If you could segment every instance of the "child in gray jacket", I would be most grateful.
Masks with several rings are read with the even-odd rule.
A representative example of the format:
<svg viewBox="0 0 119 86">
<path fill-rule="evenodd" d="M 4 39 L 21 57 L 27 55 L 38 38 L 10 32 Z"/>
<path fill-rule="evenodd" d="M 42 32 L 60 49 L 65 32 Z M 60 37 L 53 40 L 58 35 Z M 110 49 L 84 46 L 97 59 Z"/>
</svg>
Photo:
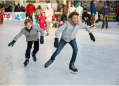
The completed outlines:
<svg viewBox="0 0 119 86">
<path fill-rule="evenodd" d="M 51 59 L 46 62 L 47 63 L 43 66 L 46 68 L 55 60 L 55 58 L 60 52 L 67 43 L 68 43 L 72 46 L 73 50 L 73 54 L 71 60 L 69 64 L 69 69 L 75 72 L 79 71 L 77 70 L 79 69 L 75 68 L 74 63 L 75 62 L 78 50 L 77 45 L 75 38 L 76 38 L 76 34 L 77 34 L 79 29 L 83 28 L 89 33 L 91 40 L 95 41 L 95 37 L 93 35 L 90 31 L 89 27 L 88 26 L 84 24 L 80 21 L 78 19 L 79 14 L 77 12 L 73 12 L 69 14 L 69 21 L 65 22 L 62 26 L 59 27 L 55 34 L 55 38 L 54 47 L 58 48 L 56 50 L 51 57 Z M 61 32 L 62 32 L 62 34 L 60 42 L 58 42 L 58 39 Z"/>
<path fill-rule="evenodd" d="M 27 44 L 27 48 L 25 56 L 26 59 L 24 63 L 24 66 L 27 66 L 29 62 L 31 47 L 32 49 L 32 45 L 34 42 L 34 49 L 32 53 L 32 56 L 35 63 L 37 59 L 36 58 L 36 53 L 38 52 L 39 48 L 39 39 L 38 35 L 40 31 L 41 34 L 40 39 L 40 43 L 43 44 L 44 42 L 44 33 L 43 29 L 39 28 L 41 27 L 36 26 L 32 26 L 32 20 L 30 19 L 26 19 L 24 23 L 25 25 L 25 26 L 18 35 L 14 37 L 13 41 L 8 44 L 8 46 L 12 46 L 12 48 L 15 42 L 16 42 L 18 38 L 24 34 L 26 37 Z"/>
</svg>

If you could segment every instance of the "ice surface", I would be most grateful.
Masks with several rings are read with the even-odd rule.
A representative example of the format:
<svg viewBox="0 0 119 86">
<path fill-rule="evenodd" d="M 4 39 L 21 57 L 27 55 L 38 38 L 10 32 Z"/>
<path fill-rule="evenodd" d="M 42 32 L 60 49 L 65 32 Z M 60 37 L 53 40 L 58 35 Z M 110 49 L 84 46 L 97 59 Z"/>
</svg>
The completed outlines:
<svg viewBox="0 0 119 86">
<path fill-rule="evenodd" d="M 18 39 L 19 40 L 15 43 L 14 47 L 8 47 L 8 43 L 12 41 L 14 37 L 15 36 L 19 33 L 22 28 L 24 27 L 23 22 L 5 22 L 3 23 L 5 24 L 0 26 L 0 85 L 117 85 L 119 82 L 119 27 L 116 22 L 109 22 L 109 31 L 104 30 L 102 31 L 101 32 L 100 28 L 95 29 L 91 29 L 96 39 L 96 42 L 92 42 L 88 34 L 84 29 L 80 29 L 78 33 L 76 38 L 78 47 L 78 52 L 77 59 L 75 65 L 78 69 L 79 70 L 77 74 L 76 73 L 72 73 L 69 69 L 69 64 L 72 54 L 72 49 L 69 44 L 66 45 L 56 59 L 52 65 L 46 69 L 44 68 L 44 64 L 45 64 L 47 60 L 49 60 L 51 56 L 56 49 L 53 45 L 54 45 L 54 36 L 56 29 L 50 29 L 50 33 L 49 37 L 45 36 L 45 42 L 42 46 L 41 44 L 40 47 L 39 51 L 36 56 L 37 56 L 37 61 L 38 62 L 34 63 L 31 56 L 29 66 L 25 67 L 24 67 L 23 63 L 25 59 L 25 53 L 27 45 L 26 40 L 24 35 Z M 102 22 L 99 22 L 99 26 L 101 26 Z"/>
</svg>

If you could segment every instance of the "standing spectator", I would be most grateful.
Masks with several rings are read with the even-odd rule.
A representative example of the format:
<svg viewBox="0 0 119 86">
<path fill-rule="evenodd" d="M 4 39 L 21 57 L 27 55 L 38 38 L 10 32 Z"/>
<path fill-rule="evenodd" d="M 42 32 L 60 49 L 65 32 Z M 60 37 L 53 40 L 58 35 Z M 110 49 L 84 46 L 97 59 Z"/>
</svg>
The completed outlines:
<svg viewBox="0 0 119 86">
<path fill-rule="evenodd" d="M 59 4 L 57 8 L 57 12 L 63 12 L 63 9 L 61 4 Z"/>
<path fill-rule="evenodd" d="M 46 21 L 46 29 L 47 35 L 46 36 L 50 35 L 49 34 L 49 31 L 52 20 L 53 13 L 53 9 L 51 8 L 51 4 L 49 2 L 47 6 L 44 10 L 45 12 L 45 17 L 47 18 Z"/>
<path fill-rule="evenodd" d="M 82 3 L 78 2 L 78 7 L 76 8 L 76 12 L 79 13 L 79 20 L 82 21 L 82 17 L 83 9 L 81 6 L 81 4 Z"/>
<path fill-rule="evenodd" d="M 2 19 L 3 13 L 2 12 L 2 8 L 0 6 L 0 25 L 2 25 Z"/>
<path fill-rule="evenodd" d="M 15 7 L 15 12 L 21 12 L 21 9 L 19 4 L 18 4 L 16 9 Z"/>
<path fill-rule="evenodd" d="M 25 7 L 24 9 L 23 4 L 21 7 L 21 11 L 24 12 L 25 12 Z"/>
<path fill-rule="evenodd" d="M 86 8 L 84 8 L 84 12 L 82 16 L 82 18 L 85 22 L 85 24 L 86 22 L 88 26 L 91 25 L 90 19 L 90 15 L 87 13 Z"/>
<path fill-rule="evenodd" d="M 0 2 L 0 9 L 2 5 L 1 4 Z"/>
<path fill-rule="evenodd" d="M 104 2 L 104 6 L 102 10 L 103 17 L 103 21 L 102 28 L 101 27 L 102 31 L 104 28 L 105 22 L 106 20 L 106 30 L 108 30 L 108 19 L 109 13 L 109 9 L 106 2 L 105 4 Z"/>
<path fill-rule="evenodd" d="M 5 11 L 5 12 L 9 12 L 9 10 L 8 6 L 6 6 Z"/>
<path fill-rule="evenodd" d="M 71 12 L 76 11 L 76 8 L 75 8 L 73 3 L 71 3 L 71 7 L 68 8 L 68 9 L 67 18 Z"/>
<path fill-rule="evenodd" d="M 40 5 L 36 8 L 35 15 L 34 13 L 35 16 L 37 26 L 39 23 L 38 17 L 42 10 L 41 6 Z"/>
<path fill-rule="evenodd" d="M 95 1 L 91 1 L 90 12 L 91 10 L 91 19 L 92 27 L 90 28 L 95 28 L 94 22 L 95 20 L 96 8 L 94 4 L 95 4 Z"/>
<path fill-rule="evenodd" d="M 29 3 L 26 8 L 26 12 L 27 16 L 32 20 L 33 23 L 33 17 L 32 19 L 33 14 L 33 10 L 35 10 L 35 8 L 33 4 L 31 3 L 33 2 L 29 2 Z"/>
<path fill-rule="evenodd" d="M 116 12 L 116 13 L 118 20 L 118 26 L 119 24 L 119 4 Z"/>
<path fill-rule="evenodd" d="M 3 14 L 4 16 L 5 10 L 5 8 L 3 4 L 1 7 L 2 11 Z M 2 15 L 2 25 L 3 23 L 3 17 Z"/>
</svg>

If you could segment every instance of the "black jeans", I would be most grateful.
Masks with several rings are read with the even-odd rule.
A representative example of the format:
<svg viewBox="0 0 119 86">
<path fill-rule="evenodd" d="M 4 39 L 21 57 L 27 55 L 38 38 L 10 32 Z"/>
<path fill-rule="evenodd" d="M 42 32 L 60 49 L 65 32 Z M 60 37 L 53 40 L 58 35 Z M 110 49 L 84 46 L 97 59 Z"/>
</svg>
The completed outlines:
<svg viewBox="0 0 119 86">
<path fill-rule="evenodd" d="M 32 46 L 33 42 L 34 44 L 34 49 L 32 53 L 33 54 L 35 55 L 38 51 L 39 49 L 39 41 L 29 41 L 27 42 L 27 46 L 26 55 L 25 53 L 26 58 L 30 59 L 28 58 L 30 58 L 30 53 Z"/>
<path fill-rule="evenodd" d="M 90 19 L 85 20 L 87 21 L 87 25 L 91 25 L 91 23 Z"/>
<path fill-rule="evenodd" d="M 103 16 L 103 20 L 102 29 L 104 28 L 105 22 L 106 20 L 106 30 L 108 27 L 108 15 L 104 15 L 106 16 Z"/>
</svg>

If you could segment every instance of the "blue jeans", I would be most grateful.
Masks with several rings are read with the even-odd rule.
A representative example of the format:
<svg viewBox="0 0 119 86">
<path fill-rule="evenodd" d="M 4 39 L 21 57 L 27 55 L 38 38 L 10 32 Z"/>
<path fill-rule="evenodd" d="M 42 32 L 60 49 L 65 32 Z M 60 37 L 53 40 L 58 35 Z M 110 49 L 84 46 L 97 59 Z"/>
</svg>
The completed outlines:
<svg viewBox="0 0 119 86">
<path fill-rule="evenodd" d="M 71 46 L 73 50 L 72 59 L 71 57 L 71 62 L 75 62 L 78 50 L 76 40 L 75 39 L 69 42 L 69 43 Z M 51 60 L 55 60 L 55 58 L 60 52 L 67 43 L 67 42 L 62 39 L 61 39 L 59 43 L 59 46 L 58 47 L 51 57 Z"/>
<path fill-rule="evenodd" d="M 36 24 L 37 22 L 39 25 L 38 15 L 35 15 L 36 20 Z"/>
<path fill-rule="evenodd" d="M 87 21 L 87 25 L 90 25 L 88 24 L 92 25 L 91 24 L 90 19 L 85 20 Z"/>
</svg>

